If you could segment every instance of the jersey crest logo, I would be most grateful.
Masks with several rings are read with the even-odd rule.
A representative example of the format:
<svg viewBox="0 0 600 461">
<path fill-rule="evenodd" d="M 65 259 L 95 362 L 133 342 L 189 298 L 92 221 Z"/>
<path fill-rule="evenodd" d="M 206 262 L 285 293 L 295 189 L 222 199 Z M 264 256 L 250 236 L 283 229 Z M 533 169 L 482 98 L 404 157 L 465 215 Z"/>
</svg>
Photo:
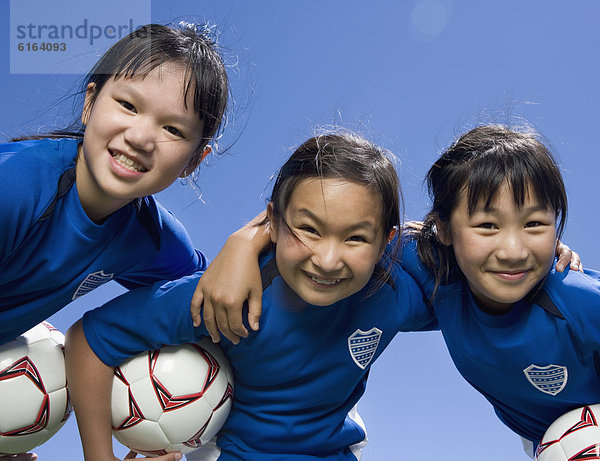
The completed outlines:
<svg viewBox="0 0 600 461">
<path fill-rule="evenodd" d="M 372 359 L 378 346 L 382 333 L 382 331 L 375 327 L 365 332 L 359 329 L 358 329 L 350 336 L 348 338 L 348 347 L 352 358 L 357 365 L 362 369 L 364 369 L 368 366 Z"/>
<path fill-rule="evenodd" d="M 533 364 L 523 370 L 524 373 L 529 382 L 538 390 L 551 395 L 556 395 L 563 390 L 566 385 L 568 377 L 568 372 L 567 367 L 553 364 L 542 367 Z"/>
<path fill-rule="evenodd" d="M 103 284 L 113 279 L 113 273 L 105 274 L 103 270 L 92 273 L 88 274 L 84 280 L 80 284 L 74 294 L 71 300 L 74 300 L 88 293 Z"/>
</svg>

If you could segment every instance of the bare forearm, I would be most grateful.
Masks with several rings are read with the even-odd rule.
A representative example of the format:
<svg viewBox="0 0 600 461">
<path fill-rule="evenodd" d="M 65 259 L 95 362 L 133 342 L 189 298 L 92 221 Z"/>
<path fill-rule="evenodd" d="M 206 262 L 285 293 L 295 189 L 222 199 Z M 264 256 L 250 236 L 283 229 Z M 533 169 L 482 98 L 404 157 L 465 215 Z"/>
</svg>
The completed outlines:
<svg viewBox="0 0 600 461">
<path fill-rule="evenodd" d="M 102 362 L 90 348 L 85 337 L 80 320 L 68 330 L 65 346 L 67 377 L 72 404 L 75 412 L 84 453 L 85 461 L 111 461 L 115 459 L 112 449 L 111 416 L 110 405 L 113 373 L 113 369 Z"/>
<path fill-rule="evenodd" d="M 267 224 L 262 224 L 265 220 L 266 216 L 266 212 L 263 211 L 244 226 L 230 236 L 230 238 L 241 239 L 248 243 L 257 254 L 257 255 L 268 248 L 271 242 Z"/>
</svg>

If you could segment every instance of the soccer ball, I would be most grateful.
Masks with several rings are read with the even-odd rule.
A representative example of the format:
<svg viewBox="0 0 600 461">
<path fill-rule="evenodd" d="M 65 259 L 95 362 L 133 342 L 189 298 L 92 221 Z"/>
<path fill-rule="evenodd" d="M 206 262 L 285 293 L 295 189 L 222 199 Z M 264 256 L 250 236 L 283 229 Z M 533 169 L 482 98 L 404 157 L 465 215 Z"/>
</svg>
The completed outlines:
<svg viewBox="0 0 600 461">
<path fill-rule="evenodd" d="M 65 362 L 63 348 L 65 336 L 48 323 L 43 321 L 14 340 L 0 347 L 0 454 L 14 454 L 29 451 L 50 439 L 63 425 L 71 413 L 71 409 L 66 384 Z"/>
<path fill-rule="evenodd" d="M 200 343 L 177 346 L 165 346 L 158 350 L 145 352 L 127 360 L 116 368 L 113 381 L 111 406 L 113 434 L 118 441 L 130 449 L 146 456 L 157 456 L 175 451 L 188 453 L 197 449 L 212 439 L 223 425 L 230 412 L 233 394 L 233 376 L 230 366 L 221 349 L 205 337 Z"/>
<path fill-rule="evenodd" d="M 600 460 L 600 404 L 595 404 L 572 410 L 563 415 L 550 425 L 536 451 L 536 461 L 576 461 Z"/>
</svg>

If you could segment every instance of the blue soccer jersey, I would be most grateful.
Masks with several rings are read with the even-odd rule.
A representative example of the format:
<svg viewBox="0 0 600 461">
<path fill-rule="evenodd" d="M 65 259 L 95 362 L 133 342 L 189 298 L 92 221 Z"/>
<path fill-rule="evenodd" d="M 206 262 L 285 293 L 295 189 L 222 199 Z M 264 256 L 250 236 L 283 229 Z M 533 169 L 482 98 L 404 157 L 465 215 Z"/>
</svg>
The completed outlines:
<svg viewBox="0 0 600 461">
<path fill-rule="evenodd" d="M 17 142 L 0 145 L 0 263 L 0 344 L 7 342 L 50 316 L 72 301 L 113 278 L 127 288 L 143 286 L 160 280 L 177 278 L 206 268 L 206 261 L 203 255 L 194 249 L 187 233 L 181 224 L 152 197 L 137 200 L 109 216 L 102 224 L 96 224 L 89 219 L 80 203 L 75 182 L 75 163 L 78 141 L 71 139 L 46 139 Z"/>
<path fill-rule="evenodd" d="M 547 427 L 558 417 L 571 409 L 600 402 L 600 273 L 595 271 L 558 273 L 553 269 L 539 290 L 517 303 L 511 311 L 502 315 L 489 315 L 479 308 L 467 284 L 462 280 L 440 286 L 433 302 L 433 307 L 450 354 L 459 372 L 474 387 L 492 404 L 498 417 L 517 434 L 536 443 L 540 441 Z M 433 278 L 420 262 L 414 241 L 409 241 L 404 249 L 402 265 L 419 283 L 429 298 L 433 290 Z"/>
<path fill-rule="evenodd" d="M 365 443 L 366 433 L 353 409 L 364 392 L 369 369 L 398 331 L 426 329 L 432 320 L 432 315 L 415 281 L 398 267 L 394 268 L 392 281 L 367 298 L 368 286 L 352 296 L 326 307 L 309 305 L 293 292 L 278 273 L 273 255 L 271 251 L 261 257 L 261 271 L 263 279 L 263 306 L 260 331 L 251 333 L 236 346 L 224 340 L 222 347 L 234 370 L 235 392 L 232 411 L 217 440 L 221 450 L 220 461 L 331 460 L 359 460 L 361 446 Z M 114 367 L 129 356 L 167 344 L 196 341 L 208 334 L 203 327 L 192 327 L 189 305 L 199 274 L 173 282 L 132 291 L 84 315 L 83 327 L 89 345 L 104 363 Z"/>
</svg>

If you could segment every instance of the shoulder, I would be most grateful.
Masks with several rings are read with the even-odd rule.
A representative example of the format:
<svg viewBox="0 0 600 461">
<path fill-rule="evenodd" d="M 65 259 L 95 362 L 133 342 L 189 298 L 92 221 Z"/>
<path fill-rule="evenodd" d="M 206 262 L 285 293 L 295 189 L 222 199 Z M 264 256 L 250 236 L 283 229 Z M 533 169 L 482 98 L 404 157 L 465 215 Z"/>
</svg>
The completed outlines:
<svg viewBox="0 0 600 461">
<path fill-rule="evenodd" d="M 133 225 L 141 227 L 150 238 L 149 244 L 153 249 L 146 254 L 150 259 L 150 263 L 144 259 L 144 265 L 150 264 L 157 275 L 162 274 L 162 278 L 177 278 L 191 273 L 198 270 L 205 270 L 208 264 L 206 258 L 200 251 L 196 250 L 190 236 L 184 226 L 171 212 L 166 209 L 152 196 L 147 196 L 132 202 L 131 206 L 135 209 L 135 216 L 132 220 Z"/>
<path fill-rule="evenodd" d="M 137 209 L 139 218 L 143 225 L 149 229 L 155 230 L 160 234 L 156 237 L 161 237 L 167 241 L 173 240 L 178 241 L 183 239 L 187 242 L 190 238 L 183 224 L 174 216 L 172 212 L 168 210 L 152 196 L 149 196 L 139 199 Z"/>
<path fill-rule="evenodd" d="M 134 207 L 136 210 L 137 221 L 148 231 L 155 245 L 164 256 L 183 250 L 187 252 L 193 251 L 193 246 L 191 238 L 182 223 L 168 210 L 152 196 L 147 196 L 135 201 Z"/>
<path fill-rule="evenodd" d="M 421 302 L 424 298 L 424 292 L 420 285 L 411 274 L 398 263 L 394 263 L 389 270 L 389 278 L 384 285 L 380 287 L 378 291 L 382 293 L 386 297 L 391 297 L 404 303 Z"/>
<path fill-rule="evenodd" d="M 0 162 L 4 168 L 19 168 L 22 166 L 27 166 L 34 169 L 51 168 L 63 169 L 74 166 L 77 152 L 78 140 L 62 138 L 64 139 L 49 139 L 27 140 L 0 144 Z"/>
<path fill-rule="evenodd" d="M 561 312 L 573 309 L 580 310 L 582 306 L 598 306 L 600 309 L 600 272 L 593 270 L 585 270 L 585 273 L 567 270 L 563 273 L 557 272 L 552 268 L 543 286 L 543 290 Z"/>
<path fill-rule="evenodd" d="M 43 139 L 0 144 L 0 196 L 4 197 L 0 202 L 0 221 L 3 226 L 3 231 L 10 233 L 9 228 L 19 227 L 21 231 L 31 223 L 35 223 L 54 200 L 57 194 L 59 181 L 63 174 L 74 167 L 77 150 L 77 141 L 69 139 L 59 139 L 55 140 Z"/>
<path fill-rule="evenodd" d="M 549 274 L 540 292 L 535 298 L 534 303 L 541 307 L 558 321 L 565 320 L 580 343 L 596 349 L 600 341 L 600 272 L 593 270 L 587 270 L 583 273 L 568 270 L 563 273 L 558 273 L 553 269 Z"/>
<path fill-rule="evenodd" d="M 404 271 L 406 271 L 419 285 L 425 294 L 429 297 L 433 292 L 435 285 L 435 279 L 433 275 L 423 264 L 419 257 L 416 239 L 406 234 L 402 236 L 402 241 L 400 257 L 400 263 Z"/>
<path fill-rule="evenodd" d="M 1 190 L 13 197 L 22 197 L 42 191 L 45 187 L 50 187 L 55 192 L 58 180 L 64 171 L 74 167 L 77 153 L 77 141 L 70 139 L 42 139 L 0 144 L 0 174 L 1 178 L 0 185 Z"/>
<path fill-rule="evenodd" d="M 418 252 L 416 239 L 411 236 L 407 234 L 403 234 L 401 238 L 400 245 L 400 253 L 402 265 L 411 267 L 414 265 L 418 266 L 422 264 L 421 263 L 418 256 Z"/>
<path fill-rule="evenodd" d="M 410 331 L 435 328 L 435 316 L 431 305 L 427 299 L 424 292 L 421 287 L 413 277 L 398 264 L 394 264 L 389 271 L 390 279 L 371 296 L 366 298 L 366 302 L 375 304 L 385 306 L 385 313 L 386 317 L 392 318 L 392 314 L 397 321 L 399 330 Z"/>
</svg>

